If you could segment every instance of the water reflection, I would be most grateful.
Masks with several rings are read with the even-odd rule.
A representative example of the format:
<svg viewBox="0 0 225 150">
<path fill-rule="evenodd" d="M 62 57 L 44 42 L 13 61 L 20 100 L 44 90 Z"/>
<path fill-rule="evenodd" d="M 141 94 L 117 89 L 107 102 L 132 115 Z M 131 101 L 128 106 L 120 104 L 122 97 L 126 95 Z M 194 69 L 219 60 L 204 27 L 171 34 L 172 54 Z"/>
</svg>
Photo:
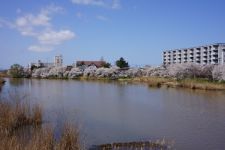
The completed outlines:
<svg viewBox="0 0 225 150">
<path fill-rule="evenodd" d="M 15 86 L 20 86 L 24 84 L 25 79 L 19 79 L 11 78 L 10 80 L 6 80 L 8 81 L 10 85 Z"/>
</svg>

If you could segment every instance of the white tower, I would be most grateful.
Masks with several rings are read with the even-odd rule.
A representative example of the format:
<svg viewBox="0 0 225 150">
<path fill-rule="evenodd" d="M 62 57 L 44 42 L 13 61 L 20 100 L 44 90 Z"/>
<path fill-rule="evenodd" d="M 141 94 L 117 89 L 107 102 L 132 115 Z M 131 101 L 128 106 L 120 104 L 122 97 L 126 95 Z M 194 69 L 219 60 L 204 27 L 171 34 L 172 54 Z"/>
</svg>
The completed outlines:
<svg viewBox="0 0 225 150">
<path fill-rule="evenodd" d="M 63 60 L 62 55 L 57 55 L 59 56 L 55 56 L 54 62 L 54 66 L 57 67 L 61 67 L 63 64 Z"/>
</svg>

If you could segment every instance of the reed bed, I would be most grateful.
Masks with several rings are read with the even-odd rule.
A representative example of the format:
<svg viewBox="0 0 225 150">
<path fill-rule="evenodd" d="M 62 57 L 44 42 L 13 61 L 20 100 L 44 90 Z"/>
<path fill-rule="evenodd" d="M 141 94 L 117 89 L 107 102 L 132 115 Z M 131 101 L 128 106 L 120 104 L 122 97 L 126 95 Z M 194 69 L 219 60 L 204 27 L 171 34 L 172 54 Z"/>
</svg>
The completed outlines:
<svg viewBox="0 0 225 150">
<path fill-rule="evenodd" d="M 82 149 L 80 144 L 79 131 L 76 127 L 71 124 L 65 123 L 65 124 L 60 136 L 56 138 L 54 135 L 54 128 L 50 126 L 45 126 L 43 123 L 43 110 L 41 106 L 36 104 L 30 106 L 29 103 L 21 101 L 6 101 L 0 100 L 0 150 L 78 150 Z"/>
<path fill-rule="evenodd" d="M 160 87 L 164 85 L 169 82 L 174 82 L 174 79 L 165 78 L 159 77 L 140 77 L 138 78 L 134 78 L 133 81 L 136 82 L 146 83 L 151 87 Z"/>
<path fill-rule="evenodd" d="M 205 90 L 225 90 L 225 83 L 222 83 L 208 80 L 204 79 L 197 79 L 199 78 L 193 79 L 195 78 L 191 79 L 187 78 L 187 79 L 178 80 L 173 78 L 169 78 L 153 77 L 141 77 L 139 78 L 135 78 L 130 81 L 133 82 L 138 82 L 145 83 L 149 85 L 149 87 L 158 87 L 158 88 L 163 86 L 167 87 L 182 88 L 196 89 Z"/>
<path fill-rule="evenodd" d="M 182 80 L 178 82 L 178 86 L 186 88 L 194 89 L 209 90 L 225 90 L 225 84 L 223 83 L 209 81 L 196 79 L 186 79 Z"/>
<path fill-rule="evenodd" d="M 5 81 L 1 78 L 0 79 L 0 86 L 4 84 Z"/>
</svg>

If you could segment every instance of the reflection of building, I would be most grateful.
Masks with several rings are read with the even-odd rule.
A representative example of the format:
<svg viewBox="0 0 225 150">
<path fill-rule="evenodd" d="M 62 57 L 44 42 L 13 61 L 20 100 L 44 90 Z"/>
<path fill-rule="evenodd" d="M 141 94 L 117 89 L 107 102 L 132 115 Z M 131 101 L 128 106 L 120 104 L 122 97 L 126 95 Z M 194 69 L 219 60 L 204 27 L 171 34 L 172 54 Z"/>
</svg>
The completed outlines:
<svg viewBox="0 0 225 150">
<path fill-rule="evenodd" d="M 77 61 L 76 64 L 77 67 L 82 66 L 96 66 L 98 68 L 102 67 L 107 63 L 104 61 Z"/>
<path fill-rule="evenodd" d="M 185 63 L 191 62 L 199 64 L 225 64 L 225 43 L 219 43 L 210 45 L 195 47 L 182 49 L 178 49 L 165 51 L 163 53 L 163 63 L 166 64 Z"/>
<path fill-rule="evenodd" d="M 54 62 L 54 66 L 59 67 L 61 67 L 63 64 L 63 60 L 62 55 L 57 55 L 59 56 L 55 56 Z"/>
</svg>

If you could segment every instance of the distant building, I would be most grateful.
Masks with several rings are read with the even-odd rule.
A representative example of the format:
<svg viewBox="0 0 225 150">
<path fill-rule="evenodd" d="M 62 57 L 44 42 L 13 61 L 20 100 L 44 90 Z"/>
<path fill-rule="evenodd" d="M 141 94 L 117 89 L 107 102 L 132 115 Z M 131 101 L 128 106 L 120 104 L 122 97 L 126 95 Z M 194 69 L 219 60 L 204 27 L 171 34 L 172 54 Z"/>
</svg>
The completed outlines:
<svg viewBox="0 0 225 150">
<path fill-rule="evenodd" d="M 54 63 L 54 64 L 55 67 L 59 67 L 63 66 L 63 60 L 62 55 L 57 55 L 59 56 L 55 56 Z"/>
<path fill-rule="evenodd" d="M 76 64 L 77 67 L 82 66 L 96 66 L 97 68 L 104 67 L 104 66 L 106 63 L 107 62 L 100 60 L 102 61 L 77 61 Z"/>
<path fill-rule="evenodd" d="M 40 61 L 42 60 L 38 60 L 37 62 L 33 62 L 29 64 L 29 68 L 31 69 L 32 67 L 41 68 L 57 67 L 59 67 L 63 65 L 63 60 L 62 55 L 57 55 L 59 56 L 55 56 L 54 59 L 54 63 L 50 62 L 51 63 L 45 62 Z"/>
<path fill-rule="evenodd" d="M 225 43 L 216 43 L 218 44 L 214 44 L 196 47 L 188 48 L 181 49 L 167 50 L 163 52 L 163 64 L 168 65 L 168 64 L 185 63 L 195 63 L 204 65 L 205 64 L 225 64 Z"/>
<path fill-rule="evenodd" d="M 34 66 L 38 68 L 52 67 L 54 66 L 54 63 L 51 63 L 43 62 L 40 60 L 39 59 L 37 63 L 30 63 L 29 67 L 30 69 L 33 65 Z"/>
</svg>

